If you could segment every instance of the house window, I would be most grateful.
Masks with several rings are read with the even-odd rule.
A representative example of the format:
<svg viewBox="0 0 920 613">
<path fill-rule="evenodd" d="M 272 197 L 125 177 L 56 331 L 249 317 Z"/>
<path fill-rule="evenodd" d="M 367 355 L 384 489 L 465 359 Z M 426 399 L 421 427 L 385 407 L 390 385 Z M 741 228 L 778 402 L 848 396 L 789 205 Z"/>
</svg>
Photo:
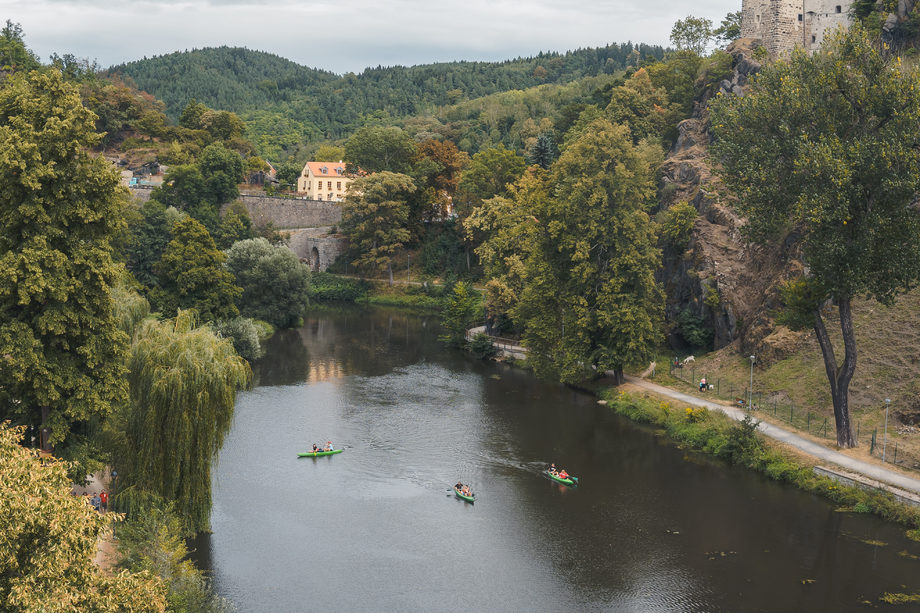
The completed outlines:
<svg viewBox="0 0 920 613">
<path fill-rule="evenodd" d="M 803 21 L 803 16 L 802 14 L 798 14 L 798 21 L 801 22 Z"/>
<path fill-rule="evenodd" d="M 327 183 L 327 189 L 330 190 L 332 189 L 332 183 L 333 182 L 329 181 Z"/>
<path fill-rule="evenodd" d="M 327 174 L 328 172 L 328 167 L 325 167 L 325 166 L 320 169 L 322 174 Z M 800 15 L 800 19 L 801 21 L 801 17 Z"/>
<path fill-rule="evenodd" d="M 328 200 L 333 200 L 333 195 L 334 194 L 330 193 L 328 195 Z"/>
<path fill-rule="evenodd" d="M 336 169 L 337 174 L 341 175 L 342 173 L 343 175 L 343 168 L 339 167 Z"/>
<path fill-rule="evenodd" d="M 336 184 L 336 189 L 339 191 L 341 191 L 342 187 L 342 185 L 341 181 L 338 181 Z"/>
<path fill-rule="evenodd" d="M 317 200 L 323 201 L 323 197 L 321 193 L 317 194 Z"/>
<path fill-rule="evenodd" d="M 836 13 L 840 13 L 842 12 L 842 8 L 841 5 L 836 5 L 835 10 Z"/>
</svg>

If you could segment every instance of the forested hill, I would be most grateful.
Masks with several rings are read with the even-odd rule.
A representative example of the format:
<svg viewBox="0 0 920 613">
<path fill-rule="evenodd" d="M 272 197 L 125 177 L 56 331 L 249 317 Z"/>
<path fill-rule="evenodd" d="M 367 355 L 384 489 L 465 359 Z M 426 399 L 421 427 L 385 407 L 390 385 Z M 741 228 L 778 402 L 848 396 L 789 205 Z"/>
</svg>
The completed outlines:
<svg viewBox="0 0 920 613">
<path fill-rule="evenodd" d="M 168 115 L 175 119 L 190 99 L 194 98 L 210 107 L 240 113 L 250 122 L 277 123 L 279 130 L 291 129 L 289 122 L 294 119 L 297 136 L 308 139 L 341 138 L 365 123 L 368 115 L 382 112 L 394 118 L 419 115 L 441 106 L 513 89 L 523 89 L 546 83 L 566 83 L 583 77 L 612 73 L 649 56 L 661 59 L 665 53 L 663 47 L 640 44 L 626 43 L 559 53 L 542 53 L 533 57 L 496 62 L 454 62 L 405 67 L 401 66 L 369 68 L 357 75 L 350 73 L 343 76 L 305 67 L 272 54 L 240 48 L 220 47 L 173 53 L 128 63 L 110 68 L 108 74 L 128 75 L 139 88 L 165 101 Z"/>
</svg>

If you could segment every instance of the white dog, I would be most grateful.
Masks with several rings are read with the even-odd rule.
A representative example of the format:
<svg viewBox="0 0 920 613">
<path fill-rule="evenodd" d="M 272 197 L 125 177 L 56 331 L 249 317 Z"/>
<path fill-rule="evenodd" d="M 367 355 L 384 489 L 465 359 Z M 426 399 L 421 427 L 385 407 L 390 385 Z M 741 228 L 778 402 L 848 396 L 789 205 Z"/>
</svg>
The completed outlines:
<svg viewBox="0 0 920 613">
<path fill-rule="evenodd" d="M 691 364 L 695 362 L 695 358 L 693 355 L 689 356 L 683 360 L 682 364 L 685 365 Z"/>
</svg>

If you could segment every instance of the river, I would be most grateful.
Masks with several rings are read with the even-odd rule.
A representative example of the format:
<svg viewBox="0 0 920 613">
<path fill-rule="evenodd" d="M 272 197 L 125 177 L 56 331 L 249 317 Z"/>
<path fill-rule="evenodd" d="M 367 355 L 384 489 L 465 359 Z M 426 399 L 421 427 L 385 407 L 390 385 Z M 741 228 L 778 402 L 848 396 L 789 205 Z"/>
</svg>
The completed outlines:
<svg viewBox="0 0 920 613">
<path fill-rule="evenodd" d="M 884 592 L 920 592 L 920 544 L 905 539 L 902 528 L 865 515 L 839 512 L 824 500 L 675 446 L 655 431 L 620 418 L 585 394 L 557 384 L 542 383 L 521 369 L 481 361 L 439 345 L 437 318 L 380 309 L 337 309 L 310 316 L 302 329 L 279 332 L 269 343 L 266 357 L 254 366 L 255 388 L 238 396 L 234 420 L 214 470 L 212 532 L 196 540 L 195 562 L 212 573 L 216 590 L 243 612 L 358 611 L 861 611 Z M 581 479 L 576 489 L 554 483 L 540 473 L 552 460 Z M 345 452 L 331 457 L 297 459 L 297 452 L 330 439 Z M 448 488 L 459 479 L 472 485 L 478 499 L 472 505 L 455 498 Z"/>
</svg>

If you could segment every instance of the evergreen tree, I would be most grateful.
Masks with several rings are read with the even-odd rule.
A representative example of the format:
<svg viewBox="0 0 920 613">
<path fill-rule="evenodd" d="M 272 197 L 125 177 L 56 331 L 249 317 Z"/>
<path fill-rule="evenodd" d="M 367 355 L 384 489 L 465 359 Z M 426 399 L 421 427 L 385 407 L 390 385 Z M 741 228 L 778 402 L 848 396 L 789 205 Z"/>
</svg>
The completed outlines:
<svg viewBox="0 0 920 613">
<path fill-rule="evenodd" d="M 160 285 L 152 290 L 150 296 L 155 308 L 167 316 L 172 316 L 180 309 L 195 309 L 203 321 L 232 318 L 239 314 L 235 302 L 243 290 L 235 285 L 233 275 L 223 267 L 227 256 L 217 249 L 213 240 L 204 227 L 192 217 L 185 217 L 173 225 L 172 237 L 155 269 Z"/>
<path fill-rule="evenodd" d="M 531 149 L 528 156 L 528 163 L 537 165 L 546 170 L 548 170 L 555 159 L 557 151 L 552 134 L 548 132 L 541 132 L 538 136 L 534 145 Z"/>
<path fill-rule="evenodd" d="M 103 158 L 91 156 L 87 151 L 100 140 L 94 130 L 94 115 L 85 109 L 75 88 L 64 82 L 59 72 L 14 74 L 0 90 L 0 357 L 0 416 L 50 428 L 50 442 L 57 445 L 66 439 L 75 423 L 106 415 L 127 396 L 123 378 L 127 339 L 115 321 L 110 290 L 120 273 L 113 259 L 112 241 L 121 228 L 125 196 L 119 191 L 117 175 Z"/>
</svg>

